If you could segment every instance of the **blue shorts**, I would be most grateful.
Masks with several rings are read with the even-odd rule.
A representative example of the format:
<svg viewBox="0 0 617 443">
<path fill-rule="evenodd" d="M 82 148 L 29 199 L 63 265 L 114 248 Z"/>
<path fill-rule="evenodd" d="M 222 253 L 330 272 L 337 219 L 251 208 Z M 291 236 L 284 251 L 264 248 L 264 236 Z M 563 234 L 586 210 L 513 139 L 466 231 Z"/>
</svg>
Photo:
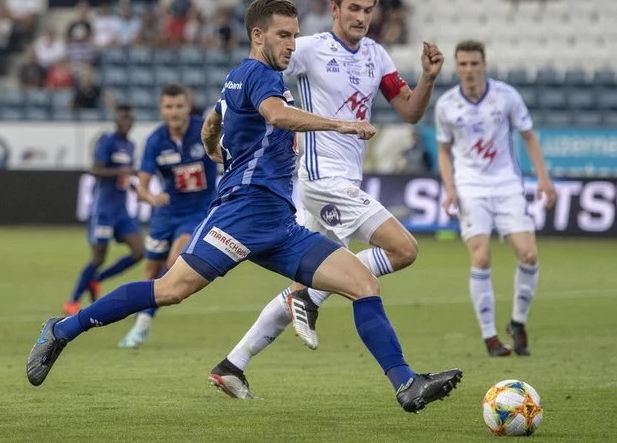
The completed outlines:
<svg viewBox="0 0 617 443">
<path fill-rule="evenodd" d="M 107 245 L 112 237 L 119 243 L 124 241 L 125 236 L 129 234 L 141 234 L 141 229 L 138 223 L 126 213 L 114 214 L 107 214 L 101 213 L 99 214 L 93 214 L 88 221 L 88 240 L 91 245 Z"/>
<path fill-rule="evenodd" d="M 298 224 L 291 206 L 288 202 L 266 190 L 246 187 L 232 193 L 231 197 L 222 203 L 212 207 L 209 213 L 196 230 L 182 253 L 183 259 L 197 272 L 209 281 L 224 275 L 242 261 L 249 260 L 261 266 L 307 286 L 311 286 L 314 273 L 324 260 L 341 246 L 317 232 L 310 231 Z"/>
<path fill-rule="evenodd" d="M 167 257 L 174 241 L 180 236 L 184 234 L 191 234 L 199 224 L 203 221 L 204 213 L 200 212 L 183 216 L 171 216 L 163 212 L 156 211 L 150 222 L 149 229 L 149 233 L 146 238 L 145 245 L 146 250 L 145 257 L 151 260 L 165 260 Z"/>
</svg>

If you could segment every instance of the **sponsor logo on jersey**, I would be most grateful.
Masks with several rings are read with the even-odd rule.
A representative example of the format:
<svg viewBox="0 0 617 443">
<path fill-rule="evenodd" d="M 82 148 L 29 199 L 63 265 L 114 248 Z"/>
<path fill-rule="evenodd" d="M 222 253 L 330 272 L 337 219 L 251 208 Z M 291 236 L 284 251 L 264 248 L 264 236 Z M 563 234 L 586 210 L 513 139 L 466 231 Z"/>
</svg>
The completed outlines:
<svg viewBox="0 0 617 443">
<path fill-rule="evenodd" d="M 199 143 L 192 145 L 190 149 L 190 154 L 193 159 L 199 159 L 203 158 L 205 154 L 205 150 L 203 145 Z"/>
<path fill-rule="evenodd" d="M 172 150 L 164 150 L 160 155 L 156 157 L 157 164 L 162 166 L 167 165 L 179 163 L 181 162 L 181 156 L 179 153 Z"/>
<path fill-rule="evenodd" d="M 323 219 L 325 223 L 331 226 L 335 226 L 341 223 L 341 214 L 338 208 L 333 204 L 327 204 L 321 209 L 320 214 L 321 218 Z"/>
<path fill-rule="evenodd" d="M 349 197 L 354 198 L 358 197 L 359 193 L 359 188 L 355 187 L 349 187 L 351 188 L 347 188 L 345 191 Z"/>
<path fill-rule="evenodd" d="M 132 163 L 132 159 L 130 155 L 126 152 L 124 151 L 117 151 L 113 153 L 112 152 L 111 158 L 112 162 L 119 164 L 123 164 L 123 165 Z"/>
<path fill-rule="evenodd" d="M 375 64 L 372 62 L 368 62 L 367 64 L 366 62 L 367 73 L 368 77 L 373 78 L 375 77 L 375 73 L 374 72 L 375 68 Z"/>
<path fill-rule="evenodd" d="M 210 244 L 222 252 L 236 262 L 238 262 L 246 258 L 250 252 L 250 250 L 235 238 L 224 231 L 214 226 L 206 235 L 203 240 Z"/>
<path fill-rule="evenodd" d="M 369 109 L 371 98 L 372 100 L 372 94 L 369 94 L 369 96 L 363 96 L 360 91 L 356 91 L 349 97 L 345 101 L 338 109 L 336 112 L 336 115 L 343 107 L 348 106 L 352 113 L 355 113 L 356 118 L 362 120 L 366 120 L 366 115 Z"/>
<path fill-rule="evenodd" d="M 227 81 L 224 85 L 224 89 L 234 90 L 238 90 L 242 89 L 242 82 L 238 83 L 231 81 Z"/>
<path fill-rule="evenodd" d="M 494 139 L 492 138 L 485 142 L 482 137 L 472 146 L 471 152 L 476 152 L 478 156 L 488 161 L 487 168 L 493 162 L 497 153 L 496 149 L 494 147 Z"/>
<path fill-rule="evenodd" d="M 337 61 L 333 57 L 326 65 L 326 72 L 331 73 L 336 73 L 340 72 L 340 67 Z"/>
</svg>

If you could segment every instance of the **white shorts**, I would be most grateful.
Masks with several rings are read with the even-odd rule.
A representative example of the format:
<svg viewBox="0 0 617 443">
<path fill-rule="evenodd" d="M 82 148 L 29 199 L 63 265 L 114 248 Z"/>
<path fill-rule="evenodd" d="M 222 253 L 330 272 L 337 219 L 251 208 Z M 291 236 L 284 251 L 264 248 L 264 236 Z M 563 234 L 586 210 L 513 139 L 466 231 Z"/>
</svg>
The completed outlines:
<svg viewBox="0 0 617 443">
<path fill-rule="evenodd" d="M 312 181 L 298 181 L 298 191 L 300 199 L 305 209 L 304 218 L 304 225 L 307 229 L 321 233 L 347 247 L 351 239 L 355 239 L 367 244 L 377 228 L 393 216 L 379 202 L 359 188 L 359 182 L 341 178 L 326 178 Z"/>
<path fill-rule="evenodd" d="M 513 194 L 508 196 L 480 197 L 459 196 L 459 217 L 461 233 L 461 237 L 465 240 L 477 235 L 491 235 L 494 226 L 501 238 L 517 232 L 535 232 L 535 221 L 527 211 L 527 202 L 523 194 Z"/>
</svg>

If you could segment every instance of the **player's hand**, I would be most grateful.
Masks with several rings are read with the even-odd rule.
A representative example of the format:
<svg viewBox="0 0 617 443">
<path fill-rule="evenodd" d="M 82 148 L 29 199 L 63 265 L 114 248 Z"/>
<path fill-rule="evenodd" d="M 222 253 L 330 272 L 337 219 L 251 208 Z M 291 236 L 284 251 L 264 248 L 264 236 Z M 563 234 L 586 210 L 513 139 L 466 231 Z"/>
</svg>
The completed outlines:
<svg viewBox="0 0 617 443">
<path fill-rule="evenodd" d="M 207 152 L 208 157 L 214 162 L 217 163 L 223 163 L 222 151 L 220 145 L 217 145 L 217 147 L 216 151 L 212 152 Z"/>
<path fill-rule="evenodd" d="M 448 192 L 446 190 L 446 195 L 442 203 L 442 206 L 445 212 L 451 217 L 455 216 L 458 209 L 458 198 L 455 192 L 452 191 Z"/>
<path fill-rule="evenodd" d="M 425 75 L 432 80 L 436 79 L 436 78 L 440 72 L 444 62 L 444 57 L 437 45 L 427 42 L 423 42 L 423 50 L 421 58 L 423 73 Z"/>
<path fill-rule="evenodd" d="M 160 194 L 153 195 L 150 200 L 150 204 L 155 207 L 159 207 L 168 205 L 170 202 L 170 197 L 168 193 L 158 193 Z"/>
<path fill-rule="evenodd" d="M 542 179 L 538 181 L 537 193 L 536 194 L 538 199 L 545 198 L 545 203 L 547 208 L 551 208 L 555 205 L 557 195 L 553 184 L 550 179 Z"/>
<path fill-rule="evenodd" d="M 349 121 L 347 122 L 342 122 L 341 126 L 338 132 L 345 134 L 353 134 L 357 135 L 360 139 L 364 140 L 368 140 L 374 136 L 377 131 L 375 127 L 371 125 L 368 121 Z"/>
</svg>

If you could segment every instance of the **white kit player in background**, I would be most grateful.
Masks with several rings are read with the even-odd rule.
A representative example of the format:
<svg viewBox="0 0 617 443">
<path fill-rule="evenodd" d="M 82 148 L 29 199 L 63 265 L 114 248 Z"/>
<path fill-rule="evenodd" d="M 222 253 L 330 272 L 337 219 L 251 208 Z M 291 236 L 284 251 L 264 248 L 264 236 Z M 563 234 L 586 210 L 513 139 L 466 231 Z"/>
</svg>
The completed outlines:
<svg viewBox="0 0 617 443">
<path fill-rule="evenodd" d="M 434 81 L 443 65 L 443 56 L 436 45 L 425 42 L 421 57 L 422 73 L 413 92 L 398 72 L 391 58 L 382 46 L 366 36 L 376 4 L 376 0 L 332 0 L 330 6 L 334 20 L 332 31 L 298 38 L 291 62 L 284 74 L 288 77 L 297 77 L 303 109 L 323 116 L 346 120 L 370 120 L 372 103 L 377 93 L 382 93 L 405 122 L 414 124 L 424 115 L 431 97 Z M 354 239 L 373 246 L 356 255 L 378 277 L 410 266 L 415 260 L 418 252 L 417 241 L 379 202 L 360 189 L 363 171 L 363 160 L 367 143 L 354 136 L 340 136 L 331 132 L 305 132 L 305 150 L 300 161 L 298 188 L 300 199 L 305 209 L 305 227 L 319 232 L 346 246 Z M 319 346 L 315 328 L 317 309 L 330 294 L 326 292 L 309 289 L 295 283 L 273 299 L 264 309 L 255 323 L 227 357 L 213 370 L 209 381 L 233 397 L 248 398 L 250 394 L 243 372 L 251 358 L 266 347 L 292 322 L 298 336 L 312 350 Z"/>
<path fill-rule="evenodd" d="M 490 356 L 509 356 L 512 350 L 499 340 L 495 325 L 494 293 L 491 281 L 490 238 L 493 228 L 510 243 L 519 261 L 515 272 L 513 312 L 507 331 L 512 338 L 515 352 L 519 355 L 530 355 L 525 325 L 537 285 L 539 272 L 534 221 L 527 211 L 522 176 L 513 146 L 512 129 L 520 131 L 538 178 L 537 198 L 545 198 L 547 207 L 553 206 L 556 196 L 554 188 L 546 169 L 538 140 L 533 130 L 530 115 L 519 93 L 511 85 L 485 77 L 486 66 L 484 44 L 476 41 L 465 41 L 458 44 L 455 51 L 456 69 L 462 83 L 444 93 L 436 103 L 435 115 L 437 138 L 439 145 L 439 166 L 446 193 L 443 206 L 449 213 L 457 207 L 462 237 L 468 248 L 471 261 L 470 292 L 483 338 Z"/>
</svg>

